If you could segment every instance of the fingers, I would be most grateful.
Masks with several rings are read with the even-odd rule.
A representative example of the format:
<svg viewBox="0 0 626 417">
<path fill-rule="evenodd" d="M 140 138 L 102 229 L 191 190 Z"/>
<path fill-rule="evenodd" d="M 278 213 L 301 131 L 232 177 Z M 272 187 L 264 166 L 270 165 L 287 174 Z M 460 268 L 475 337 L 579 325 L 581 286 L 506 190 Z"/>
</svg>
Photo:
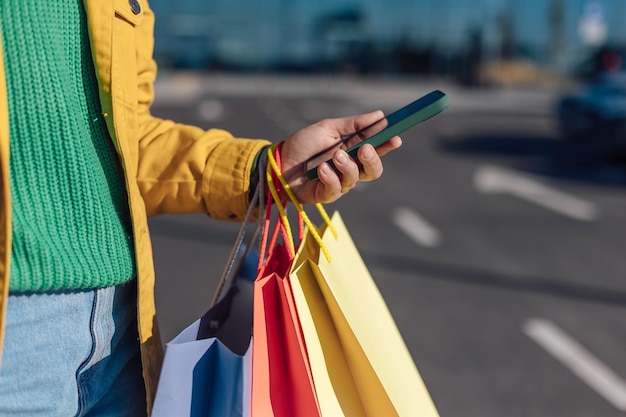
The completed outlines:
<svg viewBox="0 0 626 417">
<path fill-rule="evenodd" d="M 360 170 L 358 165 L 344 150 L 339 150 L 334 155 L 332 161 L 333 167 L 327 163 L 323 164 L 318 168 L 320 184 L 316 198 L 321 199 L 321 202 L 330 202 L 334 201 L 355 187 L 359 180 L 360 174 Z"/>
<path fill-rule="evenodd" d="M 318 168 L 318 176 L 319 182 L 315 190 L 315 202 L 324 203 L 329 203 L 335 201 L 342 195 L 341 190 L 342 187 L 340 179 L 336 172 L 328 163 L 324 162 Z"/>
<path fill-rule="evenodd" d="M 341 188 L 341 194 L 345 193 L 354 188 L 359 180 L 360 174 L 360 170 L 358 165 L 345 151 L 341 150 L 335 153 L 333 157 L 333 162 L 339 173 Z"/>
<path fill-rule="evenodd" d="M 356 187 L 359 181 L 371 181 L 379 178 L 383 172 L 383 165 L 380 157 L 372 145 L 364 145 L 357 152 L 359 164 L 353 159 L 343 150 L 337 151 L 334 155 L 332 161 L 333 166 L 326 163 L 322 164 L 319 168 L 319 179 L 322 187 L 320 187 L 317 195 L 318 201 L 326 202 L 330 202 L 334 201 L 349 191 Z"/>
<path fill-rule="evenodd" d="M 392 139 L 376 148 L 376 151 L 381 157 L 394 150 L 399 148 L 402 144 L 402 139 L 398 136 L 396 136 L 392 138 Z"/>
<path fill-rule="evenodd" d="M 373 146 L 369 145 L 363 145 L 358 151 L 358 158 L 363 168 L 363 172 L 360 177 L 361 181 L 372 181 L 379 178 L 383 172 L 383 165 L 380 157 L 377 153 Z"/>
<path fill-rule="evenodd" d="M 288 179 L 292 188 L 301 202 L 306 203 L 314 202 L 327 203 L 333 202 L 352 189 L 361 181 L 372 181 L 378 179 L 383 172 L 382 156 L 401 146 L 402 142 L 398 135 L 387 142 L 375 148 L 368 144 L 360 147 L 355 158 L 351 158 L 344 150 L 339 150 L 334 153 L 330 164 L 326 163 L 321 164 L 318 169 L 319 181 L 314 182 L 307 179 L 302 171 L 302 160 L 320 150 L 314 149 L 310 145 L 326 137 L 326 142 L 336 141 L 339 136 L 349 135 L 355 132 L 369 137 L 369 133 L 375 133 L 385 126 L 380 122 L 384 115 L 381 110 L 361 115 L 337 119 L 327 119 L 293 134 L 286 142 L 282 150 L 283 168 L 288 172 L 294 171 L 293 177 Z"/>
<path fill-rule="evenodd" d="M 334 201 L 355 187 L 359 180 L 360 174 L 359 166 L 344 150 L 339 150 L 334 155 L 332 159 L 332 166 L 327 163 L 322 164 L 319 168 L 319 177 L 320 183 L 318 189 L 318 194 L 316 197 L 319 201 L 328 203 Z"/>
</svg>

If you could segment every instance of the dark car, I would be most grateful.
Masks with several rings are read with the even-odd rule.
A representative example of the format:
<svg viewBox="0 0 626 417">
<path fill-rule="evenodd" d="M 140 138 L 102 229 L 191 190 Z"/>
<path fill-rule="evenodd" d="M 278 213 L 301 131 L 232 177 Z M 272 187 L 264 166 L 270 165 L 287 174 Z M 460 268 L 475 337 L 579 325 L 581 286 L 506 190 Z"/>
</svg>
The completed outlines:
<svg viewBox="0 0 626 417">
<path fill-rule="evenodd" d="M 603 142 L 607 144 L 621 146 L 626 145 L 626 71 L 617 71 L 600 74 L 578 92 L 566 94 L 560 98 L 557 105 L 556 114 L 560 131 L 563 137 L 570 140 Z"/>
</svg>

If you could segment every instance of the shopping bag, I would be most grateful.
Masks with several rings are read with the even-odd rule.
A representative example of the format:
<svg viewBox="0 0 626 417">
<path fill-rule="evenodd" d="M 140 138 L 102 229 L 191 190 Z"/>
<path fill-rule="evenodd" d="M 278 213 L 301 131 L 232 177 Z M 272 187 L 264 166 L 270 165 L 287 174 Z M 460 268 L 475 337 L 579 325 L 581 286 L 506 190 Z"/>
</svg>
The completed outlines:
<svg viewBox="0 0 626 417">
<path fill-rule="evenodd" d="M 423 381 L 386 305 L 358 251 L 340 215 L 337 211 L 332 217 L 330 225 L 321 229 L 321 240 L 314 239 L 311 233 L 307 234 L 294 261 L 291 276 L 292 291 L 305 342 L 316 391 L 316 395 L 322 416 L 364 416 L 437 417 L 438 413 Z M 330 256 L 323 255 L 321 248 Z"/>
<path fill-rule="evenodd" d="M 224 297 L 197 320 L 167 344 L 164 361 L 152 411 L 152 417 L 171 417 L 175 416 L 206 417 L 216 416 L 235 417 L 250 417 L 249 403 L 251 384 L 251 362 L 252 340 L 250 333 L 252 312 L 252 283 L 240 282 L 232 285 Z"/>
<path fill-rule="evenodd" d="M 307 356 L 287 275 L 272 273 L 257 280 L 254 289 L 254 316 L 253 333 L 255 340 L 253 347 L 252 417 L 268 416 L 283 417 L 319 417 L 319 413 Z"/>
<path fill-rule="evenodd" d="M 243 243 L 245 235 L 261 191 L 257 191 L 240 230 L 212 300 L 208 311 L 167 344 L 164 360 L 153 406 L 152 417 L 250 417 L 252 354 L 253 282 L 257 275 L 258 253 Z M 223 294 L 229 280 L 231 284 Z"/>
<path fill-rule="evenodd" d="M 280 173 L 280 165 L 274 161 L 273 154 L 268 152 L 268 164 L 307 226 L 307 231 L 291 264 L 292 268 L 288 280 L 292 293 L 292 301 L 299 322 L 320 415 L 332 417 L 349 416 L 364 416 L 437 417 L 438 413 L 385 302 L 361 257 L 340 215 L 336 213 L 330 219 L 321 205 L 317 205 L 326 225 L 319 229 L 311 222 Z"/>
<path fill-rule="evenodd" d="M 259 268 L 259 273 L 254 285 L 254 312 L 253 327 L 254 343 L 252 353 L 252 387 L 251 408 L 253 417 L 320 417 L 307 355 L 293 299 L 289 278 L 295 251 L 290 233 L 285 232 L 285 217 L 280 215 L 273 229 L 265 227 L 261 242 L 269 241 L 269 245 L 261 244 L 268 251 L 265 260 Z M 268 203 L 264 224 L 269 225 L 272 209 L 272 205 Z M 282 207 L 281 199 L 276 193 L 273 199 L 277 206 Z M 280 231 L 284 241 L 280 244 L 277 239 Z M 270 178 L 268 182 L 272 190 L 274 180 Z"/>
</svg>

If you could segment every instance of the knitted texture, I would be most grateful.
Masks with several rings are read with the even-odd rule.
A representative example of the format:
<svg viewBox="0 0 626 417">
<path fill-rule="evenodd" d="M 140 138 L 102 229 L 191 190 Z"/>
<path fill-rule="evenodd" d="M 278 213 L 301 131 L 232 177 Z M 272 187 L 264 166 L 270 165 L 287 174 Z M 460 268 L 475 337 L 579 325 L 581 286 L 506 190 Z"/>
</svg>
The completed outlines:
<svg viewBox="0 0 626 417">
<path fill-rule="evenodd" d="M 10 277 L 10 291 L 36 291 L 93 288 L 114 285 L 128 281 L 136 275 L 129 212 L 123 176 L 102 115 L 82 0 L 38 0 L 27 2 L 20 0 L 1 0 L 0 5 L 0 20 L 8 89 L 10 141 L 10 176 L 13 238 Z"/>
</svg>

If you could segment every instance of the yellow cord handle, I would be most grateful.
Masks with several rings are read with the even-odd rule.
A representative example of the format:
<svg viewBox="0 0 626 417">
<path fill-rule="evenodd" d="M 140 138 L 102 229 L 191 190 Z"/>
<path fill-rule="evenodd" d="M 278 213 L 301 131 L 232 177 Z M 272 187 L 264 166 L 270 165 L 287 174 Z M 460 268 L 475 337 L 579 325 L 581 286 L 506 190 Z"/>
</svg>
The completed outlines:
<svg viewBox="0 0 626 417">
<path fill-rule="evenodd" d="M 291 255 L 295 256 L 294 240 L 290 224 L 286 214 L 286 211 L 279 197 L 271 175 L 271 171 L 268 169 L 266 172 L 266 176 L 268 187 L 273 198 L 275 204 L 278 209 L 280 218 L 286 232 L 288 238 L 286 243 Z M 273 154 L 276 144 L 268 150 L 268 154 L 273 158 Z"/>
<path fill-rule="evenodd" d="M 324 254 L 327 261 L 331 263 L 331 256 L 326 246 L 322 241 L 317 229 L 313 224 L 304 210 L 302 205 L 296 198 L 282 174 L 274 157 L 274 151 L 277 145 L 273 145 L 268 151 L 268 159 L 269 165 L 272 169 L 301 217 Z M 275 200 L 281 217 L 288 230 L 288 235 L 292 236 L 290 227 L 289 227 L 284 208 L 274 194 L 276 191 L 268 168 L 267 178 L 270 189 Z M 331 222 L 330 218 L 322 204 L 316 202 L 315 206 L 335 238 L 337 237 L 337 232 Z"/>
</svg>

